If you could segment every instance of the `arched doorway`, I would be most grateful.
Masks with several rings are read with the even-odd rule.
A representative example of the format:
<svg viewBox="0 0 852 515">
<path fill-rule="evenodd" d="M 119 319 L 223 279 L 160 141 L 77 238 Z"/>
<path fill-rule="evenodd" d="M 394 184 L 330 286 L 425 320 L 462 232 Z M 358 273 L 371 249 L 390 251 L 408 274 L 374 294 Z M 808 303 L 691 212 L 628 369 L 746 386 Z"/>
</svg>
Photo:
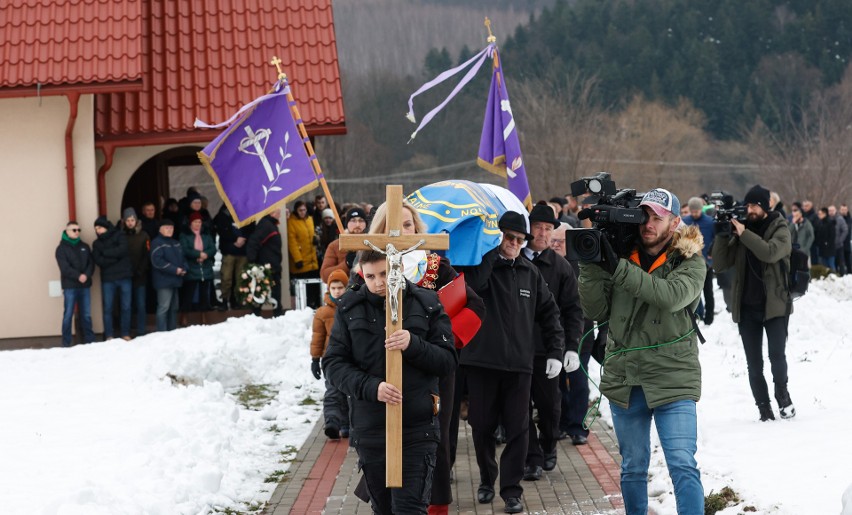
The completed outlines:
<svg viewBox="0 0 852 515">
<path fill-rule="evenodd" d="M 162 152 L 144 162 L 133 174 L 125 187 L 121 203 L 121 211 L 128 207 L 133 207 L 138 213 L 145 202 L 154 202 L 160 214 L 166 200 L 171 197 L 178 199 L 185 197 L 188 187 L 195 187 L 199 193 L 208 199 L 208 210 L 214 217 L 222 203 L 212 179 L 198 160 L 197 153 L 203 147 L 195 146 L 184 146 Z"/>
</svg>

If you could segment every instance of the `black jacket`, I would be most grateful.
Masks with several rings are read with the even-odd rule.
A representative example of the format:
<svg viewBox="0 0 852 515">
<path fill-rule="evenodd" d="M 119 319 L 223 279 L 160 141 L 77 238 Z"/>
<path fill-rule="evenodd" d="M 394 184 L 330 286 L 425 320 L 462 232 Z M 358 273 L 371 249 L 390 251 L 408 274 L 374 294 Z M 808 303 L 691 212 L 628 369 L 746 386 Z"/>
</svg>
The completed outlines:
<svg viewBox="0 0 852 515">
<path fill-rule="evenodd" d="M 101 270 L 101 282 L 107 282 L 133 278 L 133 270 L 127 237 L 116 227 L 110 223 L 108 230 L 99 236 L 93 243 L 93 256 L 95 262 Z"/>
<path fill-rule="evenodd" d="M 579 297 L 577 279 L 571 264 L 564 258 L 555 253 L 552 249 L 546 249 L 531 263 L 538 268 L 545 280 L 559 308 L 561 324 L 564 332 L 565 346 L 564 350 L 577 352 L 584 324 L 583 315 Z M 536 356 L 545 356 L 547 352 L 540 325 L 536 325 L 534 332 L 536 347 L 535 352 Z"/>
<path fill-rule="evenodd" d="M 145 286 L 147 279 L 150 262 L 149 255 L 150 240 L 148 234 L 144 230 L 138 227 L 134 230 L 124 229 L 124 233 L 127 238 L 133 274 L 133 287 Z"/>
<path fill-rule="evenodd" d="M 480 265 L 464 269 L 467 284 L 485 301 L 486 313 L 480 330 L 470 343 L 461 351 L 460 363 L 464 365 L 531 374 L 535 355 L 534 328 L 540 325 L 547 358 L 562 360 L 564 351 L 564 332 L 559 320 L 559 309 L 542 275 L 530 261 L 522 257 L 512 260 L 507 260 L 499 257 L 499 247 L 487 253 Z"/>
<path fill-rule="evenodd" d="M 274 272 L 280 273 L 282 269 L 282 240 L 278 227 L 279 221 L 268 215 L 262 218 L 246 243 L 246 252 L 248 263 L 266 264 L 270 264 Z"/>
<path fill-rule="evenodd" d="M 81 241 L 75 245 L 64 239 L 62 239 L 56 249 L 55 254 L 56 259 L 61 275 L 61 289 L 87 288 L 91 287 L 95 264 L 92 255 L 90 247 L 85 243 Z M 79 277 L 82 273 L 88 277 L 85 283 L 79 283 Z"/>
<path fill-rule="evenodd" d="M 836 231 L 836 222 L 827 215 L 825 218 L 816 220 L 813 224 L 814 230 L 814 245 L 818 250 L 819 257 L 832 257 L 836 255 L 835 245 Z"/>
<path fill-rule="evenodd" d="M 247 242 L 241 247 L 236 247 L 235 243 L 238 237 L 248 238 L 255 225 L 251 224 L 241 228 L 236 226 L 227 206 L 223 205 L 215 217 L 213 221 L 216 231 L 219 237 L 219 249 L 223 255 L 246 256 Z"/>
<path fill-rule="evenodd" d="M 177 274 L 178 268 L 187 271 L 188 265 L 180 243 L 175 238 L 167 238 L 159 234 L 151 243 L 150 259 L 151 263 L 152 285 L 156 289 L 180 288 L 183 283 L 183 276 Z"/>
<path fill-rule="evenodd" d="M 328 381 L 350 397 L 350 439 L 353 445 L 379 446 L 385 443 L 385 404 L 377 400 L 377 390 L 385 375 L 385 299 L 369 292 L 367 286 L 355 286 L 344 294 L 338 305 L 334 323 L 322 364 Z M 403 362 L 403 445 L 414 440 L 439 440 L 437 417 L 433 415 L 433 395 L 438 395 L 438 378 L 455 370 L 457 361 L 449 319 L 434 292 L 407 283 L 403 299 L 403 328 L 411 332 L 411 341 L 408 348 L 402 352 Z M 444 409 L 451 409 L 451 399 L 443 399 Z"/>
</svg>

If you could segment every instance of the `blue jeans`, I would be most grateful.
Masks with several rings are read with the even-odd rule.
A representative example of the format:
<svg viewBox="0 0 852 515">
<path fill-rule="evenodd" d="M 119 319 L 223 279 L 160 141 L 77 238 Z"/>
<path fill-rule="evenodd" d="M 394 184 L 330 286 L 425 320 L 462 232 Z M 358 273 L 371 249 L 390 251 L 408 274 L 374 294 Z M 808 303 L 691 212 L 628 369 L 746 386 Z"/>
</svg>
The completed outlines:
<svg viewBox="0 0 852 515">
<path fill-rule="evenodd" d="M 131 302 L 132 300 L 132 280 L 128 278 L 114 281 L 110 281 L 102 283 L 103 303 L 104 335 L 105 339 L 109 339 L 114 337 L 113 323 L 113 305 L 115 300 L 116 292 L 120 294 L 120 329 L 122 337 L 130 335 Z"/>
<path fill-rule="evenodd" d="M 697 427 L 696 402 L 691 400 L 675 401 L 652 409 L 648 407 L 642 387 L 634 386 L 631 392 L 628 408 L 623 408 L 611 403 L 614 426 L 622 458 L 621 473 L 621 487 L 627 515 L 646 515 L 648 506 L 647 477 L 650 460 L 650 426 L 652 417 L 654 418 L 675 492 L 678 515 L 704 515 L 704 493 L 696 460 L 694 456 L 697 449 Z"/>
<path fill-rule="evenodd" d="M 147 287 L 143 284 L 142 286 L 133 286 L 133 301 L 135 305 L 136 323 L 136 337 L 146 334 L 146 321 L 147 317 L 146 304 L 146 293 Z"/>
<path fill-rule="evenodd" d="M 163 289 L 157 289 L 157 302 L 156 319 L 157 331 L 164 331 L 177 329 L 177 317 L 179 302 L 179 288 L 165 288 Z"/>
<path fill-rule="evenodd" d="M 64 308 L 62 324 L 62 343 L 63 347 L 70 347 L 72 342 L 72 324 L 75 304 L 77 305 L 78 311 L 78 315 L 82 322 L 84 334 L 84 343 L 90 343 L 94 342 L 95 338 L 92 327 L 91 310 L 91 297 L 89 288 L 71 288 L 63 290 L 64 302 Z"/>
<path fill-rule="evenodd" d="M 825 266 L 833 271 L 836 270 L 836 256 L 820 256 L 819 261 L 821 265 Z"/>
</svg>

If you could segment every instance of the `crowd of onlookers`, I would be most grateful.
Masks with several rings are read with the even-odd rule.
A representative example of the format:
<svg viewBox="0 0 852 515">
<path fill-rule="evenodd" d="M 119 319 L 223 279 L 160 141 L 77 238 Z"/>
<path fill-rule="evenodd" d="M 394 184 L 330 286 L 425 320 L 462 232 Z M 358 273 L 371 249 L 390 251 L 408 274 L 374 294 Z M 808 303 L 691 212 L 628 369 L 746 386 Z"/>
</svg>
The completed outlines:
<svg viewBox="0 0 852 515">
<path fill-rule="evenodd" d="M 248 263 L 268 264 L 273 285 L 274 316 L 283 313 L 281 297 L 282 242 L 279 224 L 283 214 L 287 229 L 287 248 L 291 282 L 301 278 L 319 278 L 326 250 L 339 236 L 338 225 L 324 195 L 317 195 L 312 203 L 297 201 L 291 210 L 277 210 L 243 227 L 238 227 L 224 203 L 213 217 L 207 208 L 207 199 L 190 187 L 185 196 L 179 200 L 170 197 L 159 210 L 155 202 L 146 202 L 137 210 L 131 206 L 123 210 L 121 220 L 114 224 L 102 215 L 96 219 L 91 247 L 82 239 L 83 228 L 75 221 L 68 222 L 56 251 L 64 298 L 62 332 L 63 346 L 72 345 L 72 318 L 77 309 L 81 336 L 86 344 L 96 339 L 92 330 L 90 289 L 96 266 L 100 270 L 103 305 L 104 339 L 119 337 L 126 339 L 146 334 L 148 313 L 156 313 L 156 330 L 163 331 L 187 325 L 189 313 L 199 312 L 203 324 L 210 310 L 250 309 L 259 314 L 260 308 L 246 304 L 242 296 L 236 296 L 240 273 Z M 341 209 L 359 214 L 365 228 L 371 204 L 344 204 Z M 214 268 L 217 252 L 221 257 L 217 279 Z"/>
</svg>

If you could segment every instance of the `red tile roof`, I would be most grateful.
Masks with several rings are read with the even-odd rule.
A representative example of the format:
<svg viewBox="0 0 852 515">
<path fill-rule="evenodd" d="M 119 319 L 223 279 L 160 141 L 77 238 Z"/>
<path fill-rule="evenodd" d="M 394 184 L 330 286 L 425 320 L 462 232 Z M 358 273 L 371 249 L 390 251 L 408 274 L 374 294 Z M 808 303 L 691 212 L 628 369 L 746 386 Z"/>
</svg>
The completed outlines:
<svg viewBox="0 0 852 515">
<path fill-rule="evenodd" d="M 72 87 L 77 92 L 91 92 L 114 89 L 141 89 L 143 72 L 143 33 L 142 0 L 1 0 L 0 5 L 0 91 L 1 96 L 25 96 L 40 93 L 49 94 L 54 90 Z"/>
<path fill-rule="evenodd" d="M 288 75 L 297 104 L 310 135 L 345 133 L 344 115 L 331 0 L 253 0 L 248 2 L 227 0 L 151 0 L 146 6 L 150 30 L 150 51 L 146 52 L 147 70 L 143 92 L 116 93 L 98 96 L 96 103 L 96 136 L 100 141 L 141 140 L 183 132 L 184 141 L 213 139 L 208 131 L 199 131 L 192 128 L 196 117 L 211 123 L 226 120 L 243 105 L 269 90 L 277 74 L 269 62 L 275 54 L 281 59 L 283 71 Z"/>
</svg>

